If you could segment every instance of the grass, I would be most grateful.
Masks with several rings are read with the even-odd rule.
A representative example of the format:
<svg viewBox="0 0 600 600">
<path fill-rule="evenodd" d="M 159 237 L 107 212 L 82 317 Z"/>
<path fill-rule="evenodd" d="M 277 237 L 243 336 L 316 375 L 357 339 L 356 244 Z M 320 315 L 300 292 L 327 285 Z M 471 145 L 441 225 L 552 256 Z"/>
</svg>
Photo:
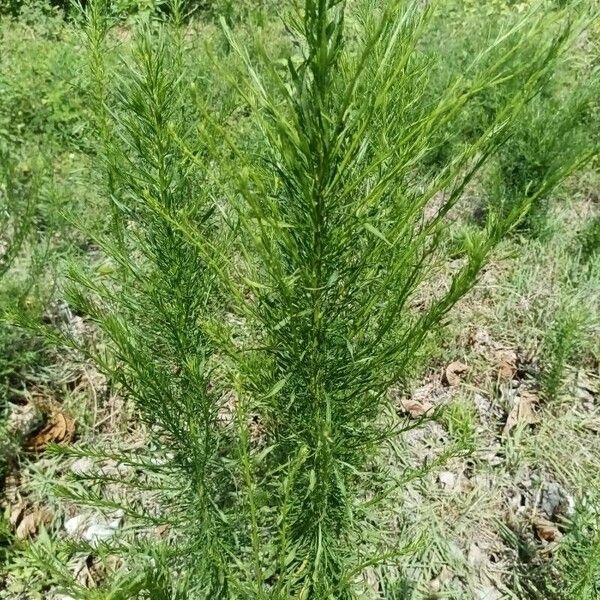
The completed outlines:
<svg viewBox="0 0 600 600">
<path fill-rule="evenodd" d="M 112 13 L 114 28 L 106 32 L 101 13 L 89 14 L 86 68 L 80 20 L 68 20 L 41 4 L 30 4 L 15 21 L 4 19 L 0 111 L 2 142 L 13 160 L 10 182 L 23 199 L 34 198 L 31 236 L 16 246 L 3 282 L 2 309 L 38 330 L 42 321 L 50 342 L 5 323 L 1 334 L 7 357 L 4 388 L 12 411 L 38 393 L 56 399 L 78 424 L 76 444 L 32 457 L 15 448 L 4 491 L 5 523 L 21 496 L 29 513 L 46 506 L 54 515 L 47 529 L 17 542 L 11 525 L 2 526 L 3 577 L 0 598 L 50 598 L 66 592 L 77 598 L 306 597 L 457 598 L 596 597 L 598 519 L 591 492 L 597 484 L 598 266 L 594 162 L 554 189 L 555 180 L 592 151 L 593 95 L 583 111 L 556 112 L 567 136 L 554 139 L 544 117 L 574 77 L 585 91 L 593 89 L 590 46 L 578 45 L 576 69 L 562 67 L 547 96 L 536 97 L 523 114 L 514 99 L 515 83 L 493 85 L 493 100 L 446 85 L 465 67 L 461 43 L 482 44 L 481 40 L 457 41 L 439 64 L 438 32 L 422 38 L 426 53 L 410 54 L 421 13 L 402 13 L 410 24 L 397 38 L 390 15 L 352 4 L 347 46 L 337 45 L 340 16 L 311 3 L 307 14 L 284 30 L 268 9 L 215 8 L 188 21 L 175 5 L 174 23 L 138 25 Z M 104 546 L 68 538 L 64 526 L 69 518 L 83 514 L 100 524 L 118 514 L 122 526 Z M 542 228 L 522 227 L 500 241 L 535 195 L 546 200 Z M 504 434 L 506 419 L 525 392 L 535 395 L 535 423 L 522 422 Z M 507 177 L 505 158 L 525 165 L 549 154 L 558 152 L 540 176 Z M 430 200 L 434 211 L 451 211 L 435 239 L 422 233 L 421 208 Z M 476 87 L 509 63 L 479 62 L 464 85 Z M 405 296 L 397 283 L 408 278 L 410 248 L 427 261 Z M 514 114 L 515 144 L 496 147 L 497 125 Z M 407 398 L 436 408 L 423 423 L 406 416 Z M 494 156 L 461 186 L 469 158 L 488 149 Z M 478 30 L 480 10 L 453 5 L 451 14 Z M 398 245 L 397 211 L 417 234 L 411 245 Z M 537 520 L 542 516 L 563 534 L 557 543 L 541 540 Z M 469 366 L 451 386 L 443 374 L 448 364 L 458 360 Z M 85 577 L 73 582 L 73 558 L 90 554 Z M 35 51 L 42 76 L 31 80 L 21 66 Z M 363 67 L 353 51 L 378 31 Z M 345 107 L 343 92 L 356 75 L 356 94 Z M 333 126 L 345 114 L 354 115 L 340 135 Z M 417 104 L 410 101 L 424 84 L 430 95 Z M 503 6 L 501 21 L 514 23 L 515 14 Z M 526 201 L 512 213 L 501 200 Z M 385 70 L 404 72 L 401 86 Z M 95 361 L 91 367 L 63 343 Z M 357 209 L 348 220 L 343 197 Z M 443 195 L 453 181 L 459 193 Z M 530 41 L 518 37 L 525 55 Z"/>
</svg>

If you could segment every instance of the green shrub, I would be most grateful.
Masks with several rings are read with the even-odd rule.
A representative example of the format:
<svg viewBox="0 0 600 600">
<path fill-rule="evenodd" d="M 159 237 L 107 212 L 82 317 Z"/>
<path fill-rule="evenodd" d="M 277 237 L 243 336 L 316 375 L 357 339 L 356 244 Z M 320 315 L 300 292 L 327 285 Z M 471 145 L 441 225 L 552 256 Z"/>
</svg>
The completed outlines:
<svg viewBox="0 0 600 600">
<path fill-rule="evenodd" d="M 543 390 L 547 398 L 554 399 L 562 389 L 566 367 L 576 356 L 577 350 L 580 346 L 587 319 L 580 309 L 576 304 L 576 295 L 568 305 L 562 306 L 558 311 L 545 336 L 544 346 L 542 359 L 543 363 L 542 384 Z"/>
<path fill-rule="evenodd" d="M 580 171 L 598 152 L 598 98 L 600 94 L 600 80 L 597 64 L 569 55 L 546 80 L 542 80 L 526 109 L 511 125 L 512 129 L 504 145 L 481 178 L 481 185 L 484 198 L 482 210 L 509 211 L 527 195 L 536 195 L 531 208 L 519 226 L 533 235 L 541 235 L 546 227 L 555 173 L 566 167 Z M 451 78 L 466 69 L 480 49 L 499 39 L 513 27 L 519 27 L 520 15 L 509 2 L 469 3 L 464 6 L 448 2 L 429 45 L 447 57 L 442 68 L 433 70 L 431 85 L 434 90 L 444 87 Z M 431 154 L 426 157 L 425 165 L 435 166 L 447 159 L 476 137 L 497 118 L 498 110 L 521 88 L 526 71 L 520 72 L 533 48 L 526 46 L 513 50 L 510 61 L 516 76 L 490 89 L 481 90 L 470 107 L 435 134 L 438 142 Z M 585 3 L 576 3 L 566 8 L 567 18 L 577 19 L 579 14 L 584 13 L 585 30 L 579 39 L 593 36 L 599 13 Z M 451 32 L 458 26 L 465 34 L 453 39 Z M 547 3 L 549 15 L 557 9 L 557 3 Z M 482 60 L 492 63 L 492 54 Z M 481 28 L 484 21 L 490 25 Z M 544 193 L 537 192 L 546 186 Z"/>
<path fill-rule="evenodd" d="M 15 145 L 0 135 L 0 490 L 9 464 L 16 462 L 21 441 L 16 433 L 8 431 L 6 421 L 10 400 L 15 401 L 32 380 L 32 374 L 45 363 L 47 344 L 35 332 L 19 327 L 19 321 L 39 324 L 46 304 L 52 292 L 54 261 L 49 258 L 48 249 L 56 229 L 51 217 L 56 218 L 54 206 L 50 203 L 42 210 L 41 203 L 48 200 L 40 190 L 42 175 L 38 165 L 32 164 L 26 167 Z"/>
<path fill-rule="evenodd" d="M 177 27 L 183 15 L 179 2 L 171 6 L 175 27 L 149 20 L 138 33 L 134 56 L 118 72 L 105 62 L 110 21 L 103 2 L 92 2 L 86 11 L 93 98 L 112 218 L 111 229 L 97 240 L 106 257 L 86 273 L 74 272 L 73 303 L 101 327 L 107 347 L 93 357 L 120 390 L 134 401 L 149 435 L 149 455 L 111 455 L 138 474 L 120 480 L 134 490 L 122 504 L 134 523 L 171 525 L 172 534 L 165 543 L 132 533 L 99 549 L 81 548 L 105 556 L 138 544 L 137 562 L 113 580 L 110 597 L 190 598 L 355 598 L 366 592 L 357 581 L 364 570 L 410 550 L 412 539 L 387 548 L 377 531 L 377 505 L 403 484 L 392 480 L 374 487 L 372 466 L 382 446 L 406 426 L 395 417 L 387 392 L 392 383 L 406 383 L 424 342 L 443 326 L 446 314 L 470 290 L 498 242 L 518 223 L 549 182 L 519 197 L 509 210 L 490 208 L 485 225 L 466 234 L 457 257 L 448 216 L 482 166 L 500 151 L 542 83 L 548 79 L 570 41 L 571 23 L 562 13 L 548 20 L 536 12 L 483 50 L 462 74 L 452 77 L 429 98 L 423 94 L 430 57 L 421 52 L 421 38 L 431 23 L 431 9 L 418 2 L 308 0 L 287 19 L 292 51 L 284 63 L 259 50 L 251 56 L 224 24 L 228 42 L 238 58 L 217 56 L 215 63 L 230 76 L 250 113 L 256 146 L 248 147 L 234 123 L 187 101 L 190 76 L 183 67 L 187 41 Z M 518 79 L 514 94 L 499 98 L 492 117 L 428 178 L 419 175 L 422 160 L 440 146 L 434 133 L 446 129 L 485 94 Z M 113 509 L 120 503 L 101 497 L 102 474 L 88 474 L 68 491 L 74 500 Z M 471 422 L 458 414 L 455 436 L 472 444 Z M 61 562 L 39 553 L 35 556 L 56 579 L 61 578 Z M 450 260 L 449 250 L 458 267 L 439 286 L 439 268 Z M 108 593 L 70 584 L 82 599 Z M 551 177 L 554 184 L 570 173 L 571 165 L 563 165 Z M 152 513 L 144 508 L 143 491 L 155 492 Z M 75 449 L 72 453 L 102 459 L 103 453 Z M 514 53 L 527 58 L 514 65 Z"/>
<path fill-rule="evenodd" d="M 233 24 L 255 20 L 259 23 L 264 23 L 263 14 L 273 12 L 277 5 L 273 0 L 187 0 L 181 6 L 183 15 L 188 19 L 198 17 L 214 19 L 225 18 L 228 23 Z M 0 0 L 0 17 L 17 18 L 21 21 L 30 19 L 33 14 L 43 15 L 50 20 L 58 19 L 63 20 L 77 17 L 78 5 L 86 5 L 86 0 Z M 113 0 L 109 11 L 123 21 L 142 15 L 150 15 L 157 17 L 167 14 L 171 11 L 171 0 Z"/>
<path fill-rule="evenodd" d="M 575 599 L 592 600 L 600 596 L 600 513 L 598 503 L 598 490 L 590 490 L 589 495 L 578 503 L 575 514 L 570 521 L 568 532 L 564 539 L 560 543 L 557 554 L 557 563 L 562 582 L 562 593 L 560 597 L 566 600 Z"/>
<path fill-rule="evenodd" d="M 41 138 L 49 148 L 41 148 L 46 154 L 57 150 L 56 145 L 73 149 L 85 148 L 85 117 L 86 111 L 83 89 L 81 51 L 78 46 L 72 29 L 66 28 L 60 14 L 33 9 L 17 22 L 9 20 L 0 22 L 2 33 L 0 40 L 0 136 L 16 144 Z"/>
<path fill-rule="evenodd" d="M 510 140 L 503 148 L 497 159 L 492 176 L 492 184 L 489 188 L 489 202 L 509 210 L 525 196 L 543 187 L 546 181 L 550 180 L 555 172 L 568 164 L 580 168 L 597 153 L 597 143 L 590 132 L 597 128 L 591 120 L 592 111 L 591 106 L 600 91 L 600 86 L 596 80 L 579 83 L 572 96 L 566 99 L 541 94 L 534 99 L 515 126 L 515 131 Z M 536 201 L 520 226 L 534 234 L 541 234 L 545 230 L 549 207 L 551 188 Z"/>
<path fill-rule="evenodd" d="M 564 536 L 557 543 L 550 557 L 542 558 L 539 549 L 529 539 L 510 530 L 505 525 L 501 526 L 501 532 L 506 541 L 517 552 L 519 561 L 518 572 L 511 591 L 527 598 L 561 600 L 596 600 L 600 591 L 600 524 L 597 497 L 597 490 L 594 485 L 583 498 L 579 499 L 573 515 L 563 521 L 561 529 L 566 530 Z"/>
<path fill-rule="evenodd" d="M 6 322 L 6 312 L 19 301 L 15 299 L 24 291 L 17 285 L 7 286 L 4 279 L 18 257 L 31 229 L 33 202 L 25 195 L 21 195 L 14 187 L 12 163 L 7 154 L 0 149 L 0 322 L 0 485 L 4 478 L 7 464 L 14 453 L 14 446 L 6 430 L 6 421 L 8 406 L 8 392 L 11 376 L 28 362 L 28 353 L 18 342 L 18 337 Z"/>
<path fill-rule="evenodd" d="M 589 219 L 578 236 L 577 242 L 580 264 L 588 265 L 597 257 L 600 251 L 600 216 L 596 215 Z"/>
</svg>

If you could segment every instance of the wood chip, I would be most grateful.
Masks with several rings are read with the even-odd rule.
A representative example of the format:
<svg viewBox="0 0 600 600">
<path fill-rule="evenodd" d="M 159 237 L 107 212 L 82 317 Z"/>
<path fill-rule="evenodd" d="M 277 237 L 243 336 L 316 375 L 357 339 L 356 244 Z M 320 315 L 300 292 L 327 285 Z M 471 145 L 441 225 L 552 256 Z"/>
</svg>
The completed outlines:
<svg viewBox="0 0 600 600">
<path fill-rule="evenodd" d="M 465 364 L 459 361 L 454 361 L 447 366 L 445 370 L 444 376 L 444 380 L 446 384 L 452 387 L 460 385 L 462 380 L 461 375 L 469 371 L 469 367 Z"/>
<path fill-rule="evenodd" d="M 519 424 L 534 424 L 539 423 L 540 419 L 536 413 L 535 408 L 539 402 L 538 396 L 534 393 L 523 390 L 515 399 L 514 404 L 509 414 L 503 431 L 503 435 L 508 435 L 513 428 Z"/>
</svg>

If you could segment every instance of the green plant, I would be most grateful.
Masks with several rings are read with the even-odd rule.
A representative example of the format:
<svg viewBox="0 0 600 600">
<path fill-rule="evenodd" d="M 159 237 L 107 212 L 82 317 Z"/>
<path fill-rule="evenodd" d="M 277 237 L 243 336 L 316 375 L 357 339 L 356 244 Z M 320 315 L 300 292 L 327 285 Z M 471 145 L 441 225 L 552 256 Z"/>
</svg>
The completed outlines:
<svg viewBox="0 0 600 600">
<path fill-rule="evenodd" d="M 580 262 L 584 265 L 589 265 L 598 255 L 600 251 L 600 216 L 597 215 L 590 218 L 578 236 L 577 241 Z"/>
<path fill-rule="evenodd" d="M 2 217 L 0 228 L 0 240 L 2 240 L 2 247 L 0 247 L 0 278 L 4 276 L 13 264 L 30 230 L 33 202 L 25 195 L 18 194 L 14 187 L 15 179 L 13 170 L 14 166 L 6 151 L 3 148 L 0 157 L 0 213 Z"/>
<path fill-rule="evenodd" d="M 543 561 L 537 548 L 527 539 L 503 525 L 501 529 L 502 534 L 519 555 L 519 572 L 514 582 L 514 591 L 534 599 L 571 600 L 594 600 L 600 592 L 600 526 L 597 499 L 593 491 L 578 501 L 574 514 L 564 524 L 566 531 L 564 536 L 558 543 L 554 554 L 549 561 Z"/>
<path fill-rule="evenodd" d="M 550 90 L 540 93 L 515 125 L 515 132 L 499 154 L 491 179 L 491 184 L 488 188 L 489 202 L 508 210 L 523 197 L 544 186 L 544 182 L 557 170 L 567 165 L 572 165 L 572 171 L 582 168 L 597 152 L 597 142 L 589 132 L 595 128 L 590 119 L 591 105 L 596 99 L 599 86 L 594 75 L 590 81 L 579 84 L 580 88 L 570 97 L 565 99 L 555 95 Z M 533 204 L 531 211 L 520 225 L 534 234 L 542 234 L 547 224 L 551 188 Z"/>
<path fill-rule="evenodd" d="M 227 495 L 235 488 L 229 468 L 222 455 L 228 448 L 225 431 L 219 425 L 219 405 L 223 402 L 214 347 L 210 337 L 211 323 L 221 315 L 214 271 L 209 270 L 202 252 L 173 223 L 190 220 L 202 234 L 202 245 L 222 253 L 216 234 L 218 217 L 206 187 L 207 176 L 195 167 L 195 152 L 185 154 L 178 145 L 184 141 L 192 142 L 194 116 L 186 104 L 179 35 L 167 26 L 156 29 L 150 24 L 140 33 L 126 75 L 109 88 L 101 60 L 101 45 L 105 40 L 107 21 L 100 2 L 88 7 L 91 71 L 95 80 L 96 104 L 112 206 L 111 235 L 99 241 L 107 258 L 93 274 L 73 273 L 81 287 L 73 293 L 72 301 L 103 329 L 112 354 L 96 358 L 115 384 L 136 401 L 142 419 L 158 435 L 161 472 L 170 474 L 180 496 L 176 508 L 164 517 L 186 532 L 203 532 L 180 541 L 178 557 L 194 567 L 185 592 L 203 597 L 225 597 L 229 594 L 226 553 L 232 540 L 226 534 Z M 176 3 L 172 3 L 172 14 L 181 16 Z"/>
<path fill-rule="evenodd" d="M 546 335 L 543 356 L 543 369 L 542 384 L 545 395 L 549 398 L 555 398 L 562 387 L 563 378 L 568 361 L 572 360 L 580 342 L 585 323 L 585 317 L 575 306 L 566 306 L 560 308 Z"/>
<path fill-rule="evenodd" d="M 563 583 L 564 589 L 562 597 L 566 600 L 573 598 L 584 600 L 592 600 L 600 595 L 600 515 L 598 511 L 597 493 L 592 492 L 588 497 L 578 503 L 574 516 L 570 522 L 568 532 L 564 539 L 560 543 L 557 554 L 557 564 Z"/>
<path fill-rule="evenodd" d="M 13 165 L 6 152 L 2 151 L 0 155 L 0 213 L 2 220 L 0 224 L 0 284 L 17 258 L 30 232 L 33 207 L 33 201 L 27 196 L 23 197 L 14 187 Z M 7 324 L 5 313 L 12 303 L 11 294 L 24 293 L 16 286 L 11 286 L 8 290 L 4 286 L 0 291 L 0 483 L 3 479 L 7 463 L 14 452 L 13 444 L 6 429 L 7 396 L 8 378 L 15 369 L 15 361 L 23 362 L 26 353 L 19 357 L 19 351 L 15 349 L 15 336 Z"/>
<path fill-rule="evenodd" d="M 570 164 L 573 172 L 583 169 L 591 158 L 597 155 L 598 102 L 600 79 L 596 64 L 572 53 L 560 62 L 551 76 L 541 81 L 534 98 L 511 126 L 512 130 L 505 143 L 479 179 L 485 201 L 474 214 L 487 210 L 508 211 L 526 195 L 537 192 L 559 170 Z M 472 56 L 521 19 L 520 12 L 508 2 L 459 4 L 448 2 L 443 4 L 442 17 L 429 43 L 432 52 L 439 51 L 447 58 L 441 68 L 433 68 L 431 91 L 442 88 L 468 65 Z M 436 168 L 464 145 L 478 136 L 497 116 L 497 112 L 523 84 L 523 75 L 517 75 L 495 87 L 481 90 L 468 108 L 434 134 L 438 142 L 424 159 L 424 166 Z M 533 235 L 542 235 L 548 224 L 548 214 L 552 203 L 551 192 L 555 186 L 552 182 L 546 191 L 538 196 L 531 209 L 519 225 L 519 229 Z M 597 8 L 584 2 L 577 2 L 563 9 L 570 15 L 584 14 L 586 34 L 593 36 L 594 27 L 598 20 Z M 516 73 L 525 62 L 531 48 L 525 45 L 511 53 L 510 61 Z M 466 34 L 453 40 L 452 32 L 458 25 Z M 549 13 L 558 7 L 546 3 Z M 488 26 L 481 27 L 482 20 L 488 21 Z"/>
<path fill-rule="evenodd" d="M 366 592 L 357 581 L 364 570 L 410 551 L 410 540 L 388 547 L 378 538 L 373 511 L 405 481 L 392 480 L 373 491 L 373 465 L 381 448 L 407 426 L 395 417 L 387 393 L 390 384 L 407 382 L 424 342 L 443 326 L 446 313 L 471 289 L 498 242 L 521 221 L 537 198 L 572 171 L 573 164 L 564 165 L 506 210 L 489 210 L 485 226 L 466 235 L 457 256 L 448 217 L 479 170 L 514 132 L 514 126 L 569 44 L 572 23 L 561 12 L 547 17 L 536 11 L 480 50 L 462 74 L 447 82 L 433 99 L 423 96 L 429 57 L 423 55 L 419 44 L 431 21 L 431 8 L 418 2 L 307 0 L 288 19 L 294 49 L 283 68 L 260 49 L 254 62 L 224 24 L 228 42 L 245 65 L 246 73 L 231 72 L 232 80 L 250 108 L 261 145 L 250 149 L 206 107 L 186 103 L 185 40 L 178 28 L 183 14 L 180 3 L 171 4 L 174 25 L 147 22 L 139 32 L 134 55 L 122 71 L 107 71 L 104 60 L 111 23 L 103 1 L 92 2 L 86 11 L 95 110 L 113 220 L 108 234 L 97 239 L 106 259 L 86 274 L 74 271 L 73 303 L 100 326 L 108 345 L 106 354 L 91 353 L 98 364 L 135 404 L 147 429 L 152 460 L 121 454 L 117 460 L 142 474 L 120 479 L 122 485 L 156 492 L 157 505 L 149 515 L 142 501 L 106 501 L 97 487 L 107 480 L 101 473 L 79 477 L 87 484 L 69 490 L 74 500 L 108 509 L 124 504 L 128 515 L 148 524 L 169 523 L 174 530 L 169 544 L 126 536 L 150 560 L 124 574 L 124 589 L 138 581 L 137 593 L 155 597 L 344 599 Z M 520 82 L 517 92 L 499 102 L 492 119 L 430 178 L 418 176 L 422 159 L 437 148 L 435 135 L 480 96 L 514 79 Z M 451 421 L 460 440 L 473 441 L 469 415 L 455 414 Z M 451 251 L 457 265 L 441 286 L 434 284 Z M 61 567 L 39 553 L 35 558 L 60 578 Z M 514 66 L 513 53 L 530 48 L 528 59 Z M 215 139 L 229 144 L 234 160 L 227 159 Z M 92 599 L 100 593 L 77 588 L 79 594 Z M 122 551 L 119 541 L 99 552 Z M 102 452 L 73 451 L 102 460 Z"/>
<path fill-rule="evenodd" d="M 17 148 L 24 145 L 36 136 L 43 137 L 46 147 L 41 147 L 42 155 L 68 146 L 72 152 L 86 147 L 84 133 L 86 121 L 83 89 L 81 52 L 75 43 L 75 37 L 72 30 L 65 27 L 61 14 L 49 9 L 42 4 L 33 4 L 18 22 L 8 19 L 0 21 L 1 35 L 0 40 L 0 135 L 13 143 Z M 31 68 L 23 69 L 28 64 Z"/>
<path fill-rule="evenodd" d="M 451 437 L 456 440 L 459 447 L 467 451 L 473 451 L 476 447 L 476 430 L 474 410 L 471 406 L 459 401 L 455 401 L 446 408 L 442 414 L 442 420 L 445 424 Z"/>
<path fill-rule="evenodd" d="M 522 109 L 535 94 L 568 37 L 564 29 L 552 42 L 542 43 L 543 19 L 534 24 L 529 37 L 522 22 L 478 55 L 464 75 L 449 83 L 433 102 L 420 103 L 426 64 L 418 51 L 418 41 L 430 14 L 416 3 L 394 4 L 364 3 L 348 25 L 344 2 L 306 1 L 303 13 L 292 23 L 301 55 L 290 59 L 286 79 L 267 63 L 262 74 L 247 60 L 253 90 L 244 91 L 269 142 L 263 169 L 247 162 L 242 204 L 238 208 L 248 284 L 254 300 L 246 312 L 264 349 L 250 366 L 244 381 L 261 387 L 247 389 L 252 398 L 263 398 L 261 410 L 281 464 L 300 465 L 279 510 L 286 515 L 278 544 L 283 557 L 292 554 L 298 582 L 283 577 L 282 588 L 310 598 L 350 597 L 353 593 L 352 577 L 364 567 L 353 549 L 368 539 L 360 501 L 363 471 L 383 440 L 396 432 L 386 431 L 381 419 L 387 408 L 386 391 L 390 383 L 407 378 L 420 345 L 441 324 L 447 311 L 469 290 L 496 243 L 520 221 L 534 199 L 524 196 L 507 212 L 491 212 L 484 230 L 468 237 L 460 267 L 439 296 L 428 297 L 415 309 L 419 296 L 445 254 L 445 218 L 461 197 L 463 190 L 487 158 L 498 151 Z M 499 106 L 492 121 L 428 182 L 412 179 L 420 158 L 431 151 L 430 133 L 442 128 L 481 93 L 514 78 L 521 82 L 521 91 Z M 522 48 L 532 48 L 534 38 L 540 43 L 528 62 L 514 66 L 512 56 Z M 351 47 L 343 34 L 347 26 L 359 40 L 358 47 Z M 431 201 L 439 193 L 444 193 L 437 207 Z M 532 196 L 543 193 L 540 185 Z"/>
<path fill-rule="evenodd" d="M 0 517 L 0 565 L 4 565 L 6 563 L 6 559 L 10 550 L 10 546 L 12 541 L 12 537 L 9 525 L 5 517 L 2 514 Z M 3 567 L 0 567 L 0 575 L 3 575 Z"/>
<path fill-rule="evenodd" d="M 557 297 L 559 301 L 552 319 L 548 322 L 548 308 L 544 308 L 543 321 L 547 326 L 542 344 L 541 358 L 541 386 L 547 398 L 555 399 L 564 388 L 564 380 L 568 364 L 577 364 L 587 355 L 594 356 L 593 339 L 597 321 L 593 307 L 595 298 L 594 284 L 596 280 L 598 237 L 598 217 L 592 216 L 585 226 L 568 241 L 565 249 L 571 260 L 564 259 L 570 267 L 560 275 Z"/>
</svg>

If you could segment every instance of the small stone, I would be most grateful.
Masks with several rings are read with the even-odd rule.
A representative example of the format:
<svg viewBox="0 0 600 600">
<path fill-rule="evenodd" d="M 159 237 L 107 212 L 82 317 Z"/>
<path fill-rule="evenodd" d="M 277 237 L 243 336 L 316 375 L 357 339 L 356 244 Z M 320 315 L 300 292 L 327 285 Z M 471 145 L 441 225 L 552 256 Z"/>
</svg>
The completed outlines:
<svg viewBox="0 0 600 600">
<path fill-rule="evenodd" d="M 454 473 L 447 471 L 443 471 L 439 473 L 438 478 L 439 481 L 446 490 L 451 490 L 455 487 L 456 483 L 457 477 Z"/>
<path fill-rule="evenodd" d="M 560 516 L 572 516 L 575 508 L 575 503 L 573 497 L 568 494 L 558 483 L 551 481 L 545 484 L 541 494 L 540 503 L 540 509 L 548 518 L 553 519 Z"/>
<path fill-rule="evenodd" d="M 473 399 L 475 405 L 481 417 L 487 417 L 492 412 L 493 406 L 492 402 L 488 398 L 483 395 L 479 393 L 475 393 Z"/>
<path fill-rule="evenodd" d="M 87 529 L 83 535 L 83 538 L 91 544 L 89 545 L 95 546 L 102 542 L 107 540 L 114 536 L 118 528 L 118 524 L 111 523 L 106 525 L 100 524 L 93 524 Z"/>
<path fill-rule="evenodd" d="M 90 517 L 89 515 L 81 514 L 64 521 L 64 528 L 68 536 L 72 538 L 80 538 L 85 528 L 88 524 Z"/>
<path fill-rule="evenodd" d="M 575 390 L 575 395 L 578 399 L 583 401 L 586 403 L 593 404 L 594 400 L 594 396 L 592 392 L 588 389 L 584 387 L 577 386 Z"/>
<path fill-rule="evenodd" d="M 471 345 L 476 352 L 481 354 L 485 353 L 487 349 L 495 347 L 495 345 L 488 331 L 484 329 L 478 329 L 471 334 L 469 341 Z"/>
<path fill-rule="evenodd" d="M 501 600 L 504 596 L 497 588 L 491 585 L 486 585 L 479 587 L 474 590 L 476 600 Z"/>
<path fill-rule="evenodd" d="M 110 519 L 102 517 L 92 520 L 91 518 L 87 523 L 89 525 L 83 534 L 83 539 L 89 542 L 91 546 L 95 546 L 102 542 L 107 540 L 114 536 L 121 524 L 123 515 L 123 511 L 114 512 L 114 518 Z"/>
<path fill-rule="evenodd" d="M 477 543 L 473 543 L 470 547 L 468 553 L 468 561 L 474 568 L 479 569 L 484 565 L 485 561 L 485 554 Z"/>
<path fill-rule="evenodd" d="M 431 594 L 437 594 L 443 590 L 453 579 L 454 575 L 450 569 L 446 566 L 444 566 L 438 575 L 434 579 L 429 582 L 428 587 Z"/>
<path fill-rule="evenodd" d="M 9 432 L 13 435 L 24 438 L 31 436 L 34 432 L 42 426 L 44 422 L 44 418 L 41 412 L 32 404 L 27 404 L 23 406 L 13 406 L 7 421 L 7 427 Z"/>
<path fill-rule="evenodd" d="M 93 471 L 94 467 L 94 462 L 91 458 L 84 457 L 75 461 L 71 466 L 70 471 L 75 475 L 81 476 L 88 475 Z"/>
</svg>

